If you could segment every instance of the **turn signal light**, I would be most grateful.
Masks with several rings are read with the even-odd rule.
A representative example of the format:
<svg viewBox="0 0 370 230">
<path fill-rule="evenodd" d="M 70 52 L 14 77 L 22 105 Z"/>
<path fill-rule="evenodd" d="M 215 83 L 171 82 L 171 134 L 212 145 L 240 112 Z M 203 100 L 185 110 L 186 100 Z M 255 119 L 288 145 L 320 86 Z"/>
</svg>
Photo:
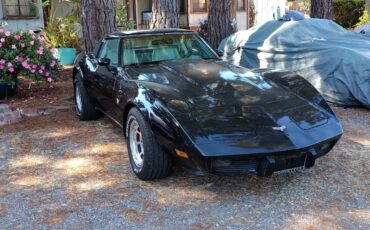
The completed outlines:
<svg viewBox="0 0 370 230">
<path fill-rule="evenodd" d="M 188 154 L 180 150 L 176 149 L 175 151 L 176 153 L 179 157 L 188 159 L 189 158 Z"/>
</svg>

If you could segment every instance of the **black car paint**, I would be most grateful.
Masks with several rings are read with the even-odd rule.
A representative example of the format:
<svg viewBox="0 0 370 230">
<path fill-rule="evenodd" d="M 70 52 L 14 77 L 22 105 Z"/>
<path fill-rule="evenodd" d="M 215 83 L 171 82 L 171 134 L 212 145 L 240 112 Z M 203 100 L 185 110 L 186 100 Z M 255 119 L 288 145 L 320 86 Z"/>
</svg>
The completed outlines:
<svg viewBox="0 0 370 230">
<path fill-rule="evenodd" d="M 185 167 L 198 172 L 212 172 L 210 159 L 236 159 L 241 158 L 260 159 L 288 154 L 299 154 L 303 152 L 312 152 L 318 146 L 329 143 L 328 152 L 339 139 L 343 132 L 339 122 L 333 112 L 322 97 L 307 81 L 293 73 L 277 72 L 266 70 L 250 70 L 227 63 L 221 60 L 182 59 L 155 63 L 114 68 L 99 66 L 95 54 L 81 55 L 77 58 L 75 72 L 80 72 L 88 92 L 96 101 L 98 108 L 106 114 L 122 127 L 125 127 L 125 119 L 130 108 L 134 106 L 140 110 L 151 126 L 159 144 Z M 123 39 L 127 36 L 144 36 L 153 32 L 143 32 L 111 35 Z M 175 149 L 179 149 L 189 154 L 189 159 L 180 158 L 175 153 Z M 193 33 L 188 31 L 166 30 L 158 33 Z M 318 157 L 326 153 L 313 156 Z"/>
</svg>

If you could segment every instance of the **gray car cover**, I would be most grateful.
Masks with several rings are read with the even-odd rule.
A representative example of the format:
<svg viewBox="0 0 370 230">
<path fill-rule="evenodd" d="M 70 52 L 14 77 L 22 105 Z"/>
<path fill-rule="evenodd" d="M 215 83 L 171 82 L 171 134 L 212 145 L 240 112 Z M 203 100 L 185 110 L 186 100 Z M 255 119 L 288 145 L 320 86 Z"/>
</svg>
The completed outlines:
<svg viewBox="0 0 370 230">
<path fill-rule="evenodd" d="M 353 106 L 362 105 L 370 109 L 370 38 L 363 35 L 348 31 L 332 21 L 320 19 L 304 19 L 306 20 L 285 22 L 281 21 L 271 21 L 244 31 L 237 32 L 222 41 L 218 49 L 224 53 L 224 58 L 229 61 L 248 68 L 265 68 L 295 71 L 309 81 L 324 96 L 327 101 L 338 104 L 348 106 Z"/>
</svg>

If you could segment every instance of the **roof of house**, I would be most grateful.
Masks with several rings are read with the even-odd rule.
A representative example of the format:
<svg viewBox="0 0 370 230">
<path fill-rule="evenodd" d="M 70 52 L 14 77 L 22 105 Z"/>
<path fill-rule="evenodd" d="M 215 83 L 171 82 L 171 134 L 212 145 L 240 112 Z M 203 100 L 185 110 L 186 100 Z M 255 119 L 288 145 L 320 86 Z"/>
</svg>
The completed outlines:
<svg viewBox="0 0 370 230">
<path fill-rule="evenodd" d="M 178 33 L 195 33 L 194 31 L 182 29 L 172 28 L 167 28 L 165 29 L 157 29 L 141 30 L 137 30 L 119 31 L 114 32 L 109 36 L 131 36 L 140 35 L 159 34 Z"/>
</svg>

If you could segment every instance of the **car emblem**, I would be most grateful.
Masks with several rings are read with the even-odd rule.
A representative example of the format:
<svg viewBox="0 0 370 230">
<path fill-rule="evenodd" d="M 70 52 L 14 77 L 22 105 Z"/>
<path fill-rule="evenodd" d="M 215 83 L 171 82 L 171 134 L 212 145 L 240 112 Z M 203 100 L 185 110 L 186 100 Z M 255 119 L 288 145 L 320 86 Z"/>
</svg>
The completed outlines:
<svg viewBox="0 0 370 230">
<path fill-rule="evenodd" d="M 281 127 L 272 127 L 273 130 L 278 131 L 284 132 L 284 130 L 288 127 L 284 126 L 279 126 Z"/>
</svg>

